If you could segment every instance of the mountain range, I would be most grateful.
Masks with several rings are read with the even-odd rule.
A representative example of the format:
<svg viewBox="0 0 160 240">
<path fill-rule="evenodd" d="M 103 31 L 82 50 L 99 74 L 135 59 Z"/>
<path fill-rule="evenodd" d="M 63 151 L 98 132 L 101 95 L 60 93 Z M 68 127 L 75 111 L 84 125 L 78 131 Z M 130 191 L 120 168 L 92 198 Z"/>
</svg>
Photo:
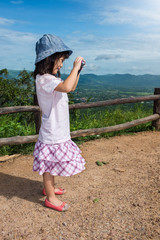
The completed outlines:
<svg viewBox="0 0 160 240">
<path fill-rule="evenodd" d="M 160 75 L 156 75 L 146 74 L 142 75 L 122 74 L 108 74 L 104 75 L 86 74 L 81 74 L 78 86 L 79 88 L 94 89 L 102 89 L 106 88 L 111 89 L 117 89 L 129 90 L 127 89 L 134 90 L 144 90 L 153 91 L 154 88 L 160 88 Z M 8 78 L 17 78 L 20 71 L 16 70 L 11 70 L 7 71 L 9 72 Z M 62 74 L 62 79 L 66 79 L 67 75 Z"/>
</svg>

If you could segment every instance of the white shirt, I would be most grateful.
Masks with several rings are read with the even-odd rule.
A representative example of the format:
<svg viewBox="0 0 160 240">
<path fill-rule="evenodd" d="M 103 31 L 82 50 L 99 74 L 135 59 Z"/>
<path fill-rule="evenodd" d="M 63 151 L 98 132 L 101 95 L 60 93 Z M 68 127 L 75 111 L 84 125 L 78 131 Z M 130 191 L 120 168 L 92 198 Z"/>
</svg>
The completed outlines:
<svg viewBox="0 0 160 240">
<path fill-rule="evenodd" d="M 43 75 L 37 75 L 36 78 L 36 89 L 38 101 L 40 108 L 42 112 L 42 121 L 38 139 L 43 143 L 48 144 L 53 144 L 65 142 L 71 138 L 70 135 L 69 113 L 69 111 L 68 98 L 67 93 L 59 92 L 54 90 L 57 86 L 58 84 L 62 82 L 62 80 L 61 79 L 49 74 L 45 74 Z"/>
</svg>

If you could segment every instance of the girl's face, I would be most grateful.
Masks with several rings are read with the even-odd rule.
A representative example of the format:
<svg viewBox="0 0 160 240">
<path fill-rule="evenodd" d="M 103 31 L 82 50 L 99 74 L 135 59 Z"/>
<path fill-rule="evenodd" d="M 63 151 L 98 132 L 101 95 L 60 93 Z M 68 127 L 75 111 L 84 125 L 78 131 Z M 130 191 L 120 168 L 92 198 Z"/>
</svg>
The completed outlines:
<svg viewBox="0 0 160 240">
<path fill-rule="evenodd" d="M 61 57 L 55 61 L 55 62 L 52 73 L 54 75 L 56 75 L 59 70 L 63 67 L 63 63 L 65 59 L 63 56 Z"/>
</svg>

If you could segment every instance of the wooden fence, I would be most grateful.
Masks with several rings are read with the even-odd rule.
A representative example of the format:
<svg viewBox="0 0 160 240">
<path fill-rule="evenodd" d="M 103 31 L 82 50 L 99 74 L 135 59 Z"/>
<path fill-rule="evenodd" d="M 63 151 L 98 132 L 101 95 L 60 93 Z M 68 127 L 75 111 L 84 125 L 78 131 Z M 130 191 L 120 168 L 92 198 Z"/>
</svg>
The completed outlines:
<svg viewBox="0 0 160 240">
<path fill-rule="evenodd" d="M 71 137 L 73 138 L 83 136 L 96 135 L 98 134 L 110 132 L 123 130 L 132 127 L 152 121 L 153 125 L 156 129 L 156 130 L 160 130 L 160 88 L 155 88 L 154 95 L 138 97 L 133 97 L 117 99 L 112 100 L 102 101 L 90 103 L 81 103 L 69 105 L 69 109 L 71 110 L 76 109 L 80 109 L 106 106 L 122 104 L 149 101 L 154 101 L 153 114 L 144 118 L 139 119 L 129 122 L 113 126 L 106 127 L 100 128 L 95 128 L 83 130 L 79 130 L 71 132 Z M 6 107 L 0 108 L 0 115 L 5 114 L 17 113 L 22 112 L 34 112 L 35 114 L 36 131 L 37 135 L 23 136 L 18 136 L 6 138 L 0 138 L 0 146 L 9 145 L 14 145 L 27 143 L 36 142 L 38 137 L 38 134 L 41 122 L 41 115 L 40 108 L 37 106 L 16 106 L 12 107 Z M 37 102 L 35 97 L 34 103 L 37 105 Z"/>
</svg>

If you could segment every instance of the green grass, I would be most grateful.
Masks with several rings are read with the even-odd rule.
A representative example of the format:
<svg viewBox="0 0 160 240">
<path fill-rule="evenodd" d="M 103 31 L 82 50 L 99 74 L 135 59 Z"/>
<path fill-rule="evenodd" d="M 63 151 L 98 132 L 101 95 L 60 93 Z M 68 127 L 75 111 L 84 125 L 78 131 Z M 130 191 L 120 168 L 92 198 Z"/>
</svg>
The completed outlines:
<svg viewBox="0 0 160 240">
<path fill-rule="evenodd" d="M 34 135 L 35 133 L 35 125 L 30 113 L 28 114 L 25 113 L 21 114 L 12 114 L 4 115 L 0 116 L 0 130 L 1 138 L 5 138 L 15 136 L 21 136 Z M 9 155 L 18 153 L 23 154 L 29 154 L 32 152 L 33 152 L 34 147 L 34 143 L 32 143 L 28 144 L 14 145 L 10 146 L 8 145 L 0 147 L 0 155 Z"/>
<path fill-rule="evenodd" d="M 148 116 L 152 114 L 152 107 L 147 108 L 142 104 L 133 104 L 130 108 L 123 105 L 118 106 L 115 108 L 100 108 L 94 109 L 72 110 L 70 113 L 70 127 L 71 131 L 80 130 L 80 129 L 99 128 L 104 127 L 111 126 L 127 122 Z M 5 138 L 18 135 L 21 136 L 33 135 L 37 133 L 35 133 L 35 126 L 34 121 L 33 114 L 27 113 L 20 114 L 12 114 L 4 115 L 0 116 L 0 128 L 1 138 Z M 86 141 L 102 137 L 106 138 L 118 135 L 125 134 L 133 134 L 136 132 L 151 130 L 152 126 L 151 122 L 144 124 L 124 130 L 118 132 L 106 133 L 99 135 L 83 137 L 75 138 L 74 141 L 79 144 Z M 30 143 L 32 144 L 28 144 L 9 146 L 4 146 L 0 148 L 0 155 L 4 155 L 8 154 L 8 155 L 17 153 L 28 154 L 32 154 L 34 149 L 34 143 Z"/>
</svg>

